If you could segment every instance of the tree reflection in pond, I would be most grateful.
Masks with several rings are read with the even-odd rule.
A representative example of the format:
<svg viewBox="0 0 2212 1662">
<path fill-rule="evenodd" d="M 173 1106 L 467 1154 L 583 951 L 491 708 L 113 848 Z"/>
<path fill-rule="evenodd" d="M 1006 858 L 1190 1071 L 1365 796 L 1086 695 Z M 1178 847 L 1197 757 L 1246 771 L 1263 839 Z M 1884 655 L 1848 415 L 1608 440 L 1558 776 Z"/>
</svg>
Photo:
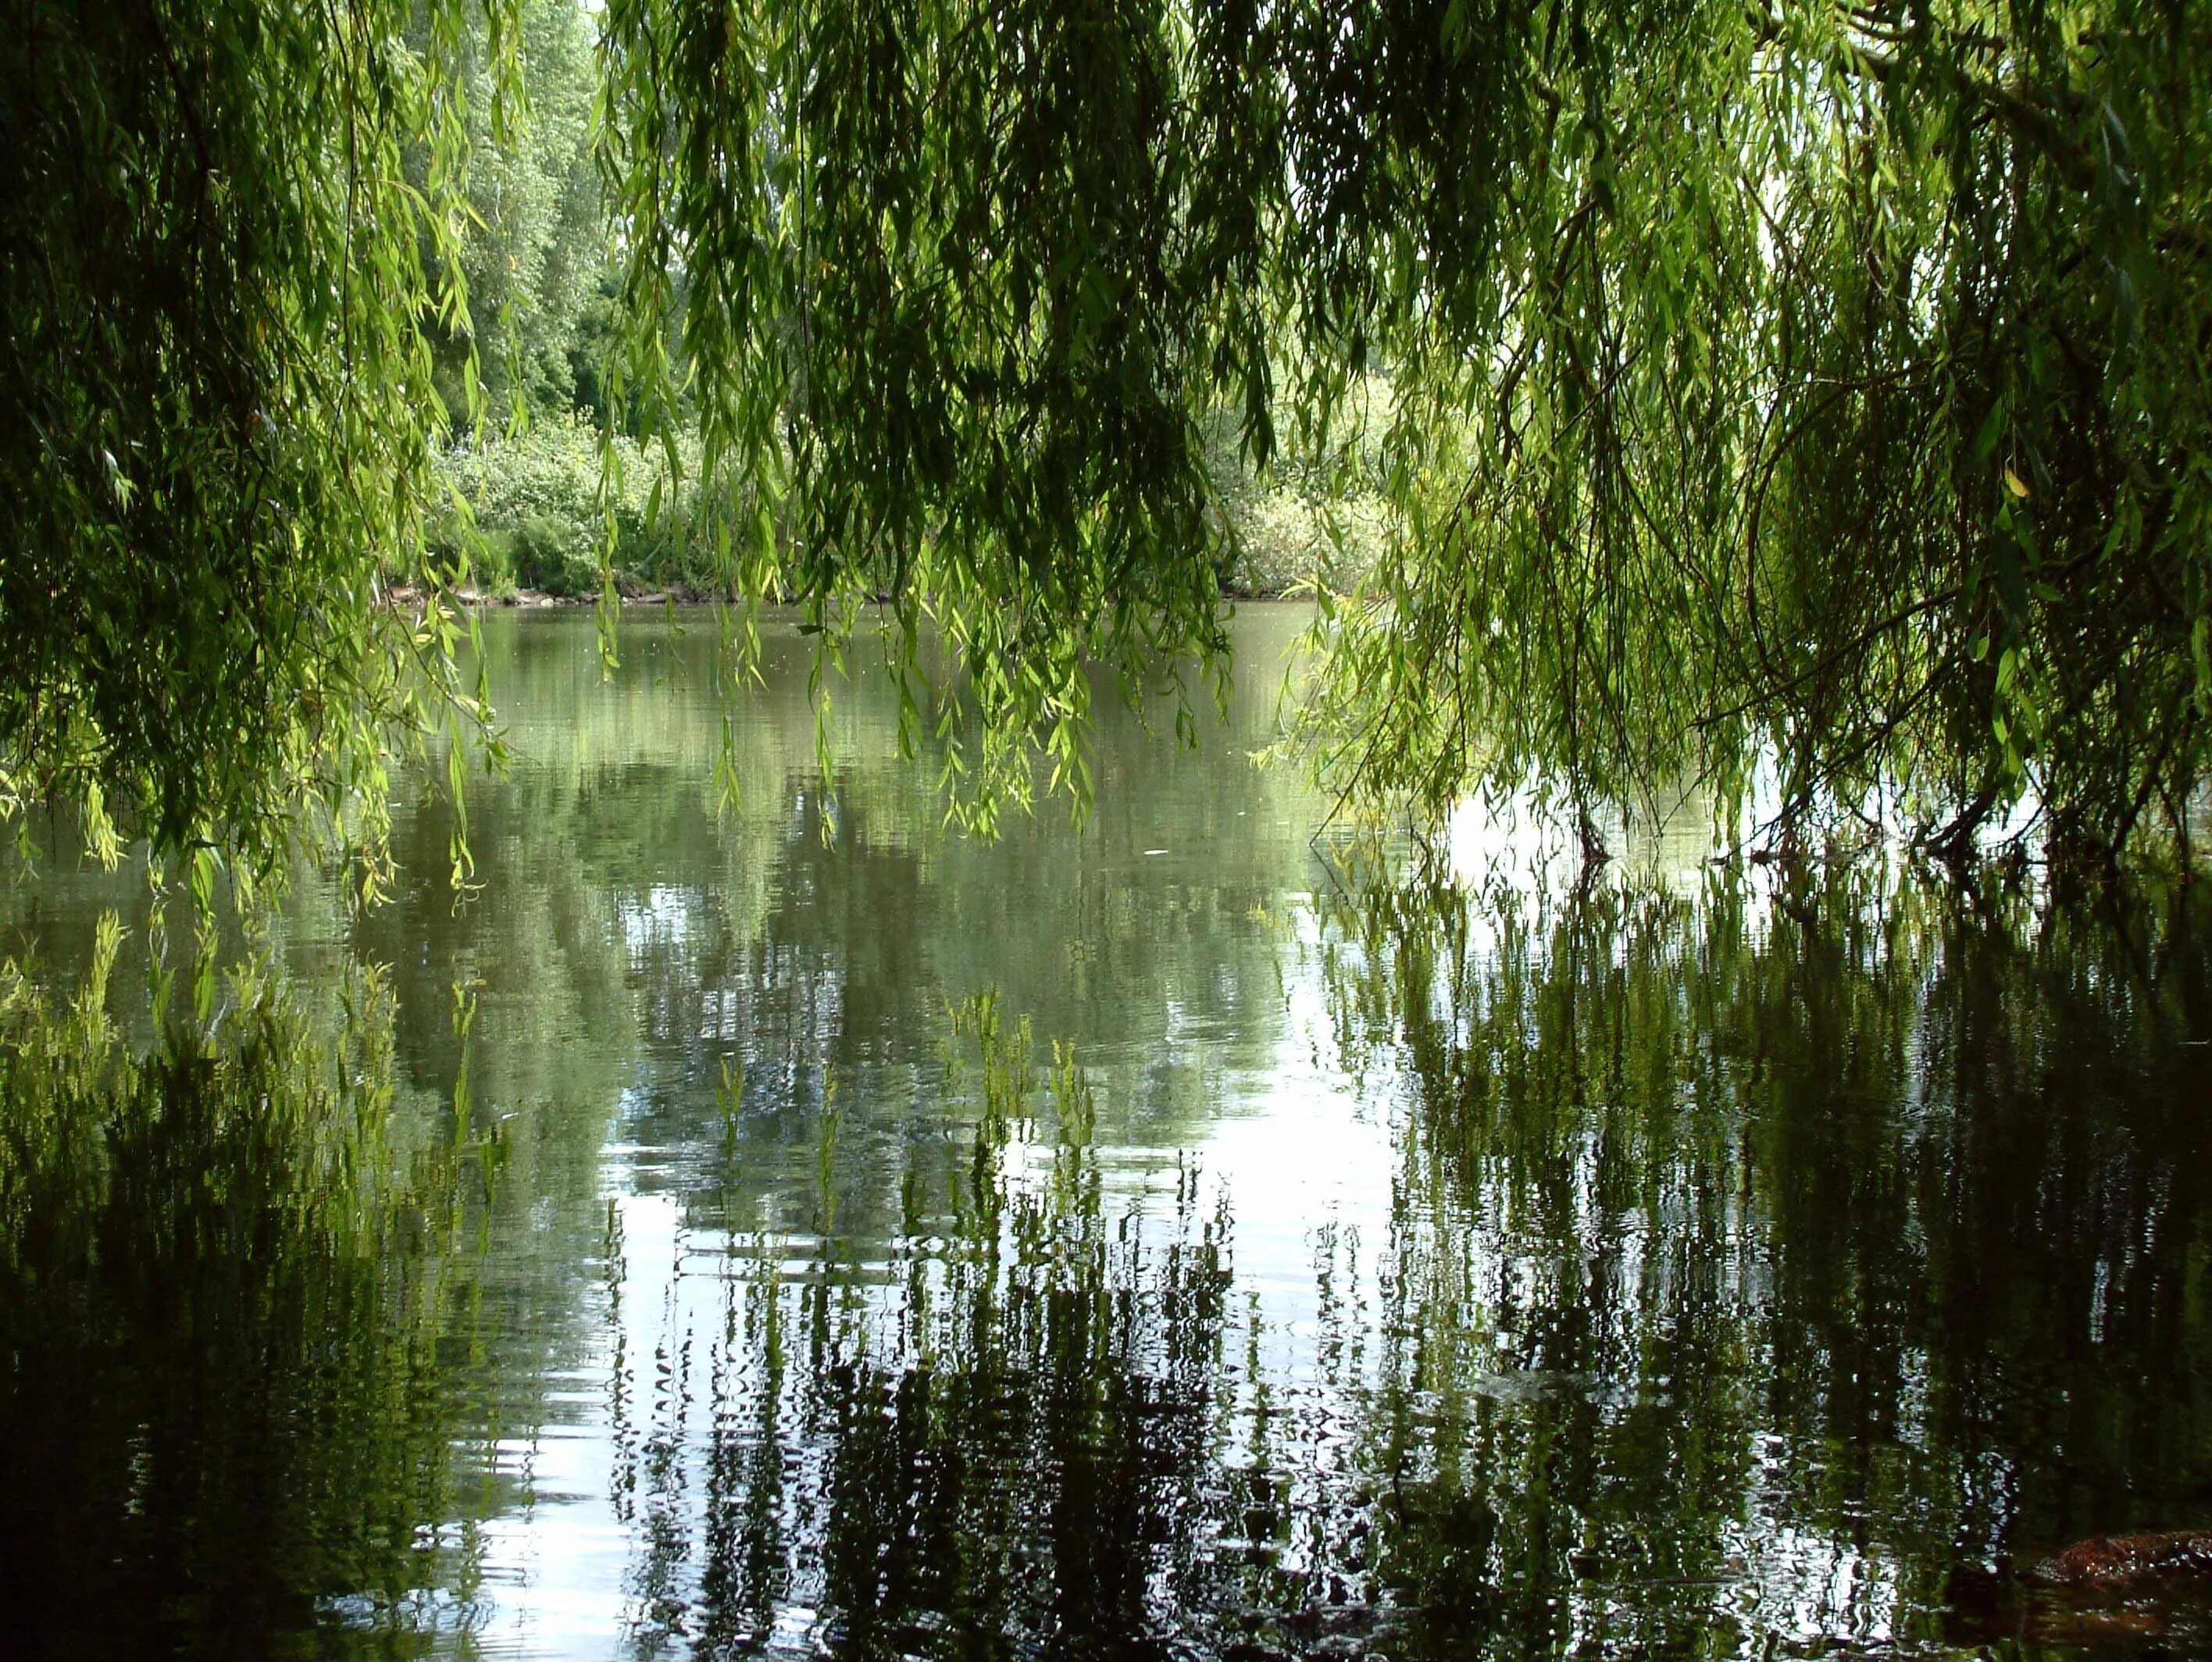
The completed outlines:
<svg viewBox="0 0 2212 1662">
<path fill-rule="evenodd" d="M 279 1651 L 349 1611 L 395 1629 L 466 1621 L 475 1585 L 474 1523 L 512 1497 L 471 1481 L 455 1455 L 456 1400 L 482 1359 L 471 1240 L 499 1163 L 497 1138 L 446 1138 L 408 1146 L 392 1121 L 390 1004 L 373 974 L 348 980 L 342 1009 L 313 1012 L 248 962 L 218 1003 L 211 963 L 201 961 L 201 1017 L 177 1017 L 150 1051 L 133 1047 L 109 1014 L 108 986 L 122 932 L 112 913 L 102 920 L 84 984 L 64 1001 L 6 967 L 0 1037 L 0 1597 L 10 1653 L 154 1655 Z"/>
<path fill-rule="evenodd" d="M 182 965 L 159 1021 L 145 992 L 145 875 L 0 866 L 6 947 L 36 960 L 49 990 L 9 994 L 0 1107 L 0 1574 L 15 1617 L 0 1653 L 513 1656 L 795 1654 L 1500 1657 L 1976 1645 L 2021 1635 L 2212 1647 L 2212 1624 L 2163 1592 L 2076 1608 L 1972 1578 L 2101 1530 L 2211 1524 L 2212 899 L 2027 907 L 1881 878 L 1638 877 L 1479 900 L 1415 888 L 1340 894 L 1307 843 L 1320 804 L 1241 757 L 1271 733 L 1272 686 L 1239 685 L 1234 752 L 1181 755 L 1130 725 L 1102 727 L 1100 815 L 1081 828 L 1044 817 L 988 847 L 934 826 L 929 757 L 902 758 L 886 686 L 857 675 L 843 701 L 833 839 L 794 635 L 770 651 L 758 699 L 726 707 L 704 631 L 642 630 L 607 685 L 584 616 L 487 624 L 517 695 L 517 771 L 472 802 L 480 892 L 457 906 L 435 793 L 402 804 L 395 900 L 356 917 L 305 872 L 230 980 Z M 716 816 L 712 773 L 732 709 L 748 783 L 738 810 Z M 1291 632 L 1279 617 L 1239 621 L 1252 664 Z"/>
<path fill-rule="evenodd" d="M 642 1636 L 696 1642 L 708 1653 L 802 1637 L 852 1655 L 1051 1650 L 1104 1654 L 1165 1638 L 1185 1624 L 1185 1574 L 1205 1545 L 1229 1263 L 1224 1221 L 1204 1210 L 1194 1171 L 1175 1183 L 1164 1215 L 1145 1222 L 1104 1202 L 1090 1086 L 1064 1050 L 1048 1069 L 1035 1065 L 1028 1023 L 1011 1024 L 988 997 L 956 1013 L 938 1134 L 919 1125 L 898 1185 L 905 1228 L 893 1242 L 873 1245 L 829 1232 L 803 1241 L 765 1233 L 726 1236 L 718 1275 L 672 1292 L 638 1420 L 622 1428 L 618 1483 L 648 1544 L 633 1580 Z"/>
<path fill-rule="evenodd" d="M 1922 890 L 1838 887 L 1817 893 L 1589 894 L 1547 911 L 1399 895 L 1337 914 L 1317 935 L 1343 1058 L 1376 1093 L 1400 1092 L 1391 1201 L 1379 1235 L 1319 1217 L 1304 1314 L 1268 1314 L 1235 1273 L 1235 1189 L 1189 1159 L 1150 1194 L 1111 1180 L 1059 1112 L 1075 1076 L 1035 1089 L 1005 1019 L 984 1038 L 986 1083 L 916 1109 L 890 1237 L 805 1229 L 726 1228 L 732 1195 L 700 1195 L 634 1377 L 622 1486 L 645 1545 L 630 1586 L 643 1650 L 823 1644 L 839 1655 L 1352 1653 L 1445 1657 L 1932 1643 L 2060 1630 L 2033 1601 L 1946 1610 L 1950 1579 L 2097 1528 L 2185 1525 L 2212 1514 L 2204 1274 L 2212 1256 L 2212 1057 L 2187 1040 L 2212 1023 L 2202 901 L 2106 923 L 1984 915 Z M 2198 1631 L 2179 1608 L 2141 1618 L 2170 1637 Z"/>
<path fill-rule="evenodd" d="M 2205 905 L 2199 893 L 2122 920 L 1978 915 L 1954 897 L 1842 883 L 1813 892 L 1716 886 L 1699 900 L 1598 894 L 1547 912 L 1478 912 L 1395 895 L 1351 921 L 1336 1011 L 1356 1051 L 1403 1058 L 1413 1092 L 1404 1122 L 1381 1358 L 1365 1401 L 1364 1465 L 1392 1476 L 1376 1576 L 1441 1651 L 1488 1639 L 1531 1651 L 1581 1644 L 1749 1648 L 1768 1630 L 1791 1640 L 1938 1638 L 1947 1576 L 2094 1530 L 2212 1517 L 2212 1339 L 2203 1295 L 2212 1240 L 2212 1062 Z"/>
</svg>

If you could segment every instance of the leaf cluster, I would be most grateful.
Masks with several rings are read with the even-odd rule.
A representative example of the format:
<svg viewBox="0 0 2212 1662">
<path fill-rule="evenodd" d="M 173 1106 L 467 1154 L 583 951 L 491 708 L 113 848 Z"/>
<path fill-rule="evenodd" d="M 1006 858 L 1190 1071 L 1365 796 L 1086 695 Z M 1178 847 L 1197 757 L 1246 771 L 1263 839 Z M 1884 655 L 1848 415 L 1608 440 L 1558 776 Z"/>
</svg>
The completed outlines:
<svg viewBox="0 0 2212 1662">
<path fill-rule="evenodd" d="M 614 428 L 660 452 L 643 525 L 708 552 L 714 589 L 797 600 L 832 667 L 878 602 L 910 742 L 935 729 L 954 812 L 982 828 L 1042 785 L 1088 795 L 1091 666 L 1190 707 L 1225 650 L 1221 582 L 1240 562 L 1220 458 L 1226 426 L 1243 465 L 1377 502 L 1387 546 L 1322 604 L 1313 754 L 1369 807 L 1540 783 L 1573 810 L 1712 784 L 1724 798 L 1770 786 L 1783 823 L 1898 816 L 1945 853 L 2033 808 L 2057 849 L 2109 858 L 2160 828 L 2185 852 L 2212 695 L 2206 492 L 2212 15 L 2171 0 L 1231 0 L 606 1 L 591 125 L 616 274 L 588 401 L 610 418 L 601 448 L 602 590 L 637 464 Z M 373 845 L 391 735 L 483 716 L 453 670 L 467 536 L 428 551 L 429 436 L 490 410 L 473 343 L 498 326 L 549 363 L 600 329 L 569 260 L 581 102 L 576 15 L 493 0 L 476 28 L 462 0 L 132 0 L 98 9 L 9 0 L 0 192 L 6 367 L 21 414 L 0 428 L 0 767 L 11 795 L 70 794 L 172 846 L 212 840 L 266 852 L 299 799 Z M 538 152 L 519 124 L 526 68 L 550 88 Z M 380 571 L 434 598 L 419 620 L 390 605 Z"/>
</svg>

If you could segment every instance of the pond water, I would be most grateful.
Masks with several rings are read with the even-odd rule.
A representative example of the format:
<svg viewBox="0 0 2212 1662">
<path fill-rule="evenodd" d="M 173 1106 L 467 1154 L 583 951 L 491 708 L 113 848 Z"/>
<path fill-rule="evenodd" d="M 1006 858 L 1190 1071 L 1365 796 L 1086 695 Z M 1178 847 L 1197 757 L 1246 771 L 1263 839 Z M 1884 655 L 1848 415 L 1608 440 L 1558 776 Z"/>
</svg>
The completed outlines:
<svg viewBox="0 0 2212 1662">
<path fill-rule="evenodd" d="M 155 938 L 143 873 L 12 866 L 1 901 L 9 1041 L 0 1114 L 0 1651 L 38 1656 L 1416 1658 L 2212 1647 L 2212 1623 L 2181 1589 L 2063 1602 L 2015 1579 L 2034 1556 L 2096 1531 L 2212 1526 L 2212 920 L 2200 889 L 2077 909 L 1926 890 L 1893 877 L 1714 872 L 1664 842 L 1588 887 L 1462 893 L 1351 887 L 1314 838 L 1328 804 L 1248 754 L 1269 741 L 1297 612 L 1248 609 L 1228 720 L 1188 753 L 1108 705 L 1089 822 L 1049 806 L 988 846 L 941 828 L 935 758 L 899 756 L 896 697 L 878 677 L 833 684 L 829 779 L 820 773 L 803 639 L 770 628 L 760 688 L 724 703 L 711 624 L 636 617 L 608 683 L 585 616 L 494 616 L 486 640 L 515 759 L 469 794 L 473 890 L 456 901 L 449 808 L 427 786 L 400 790 L 393 897 L 356 918 L 302 873 L 274 916 L 199 945 L 179 907 Z M 717 809 L 726 715 L 740 800 Z"/>
</svg>

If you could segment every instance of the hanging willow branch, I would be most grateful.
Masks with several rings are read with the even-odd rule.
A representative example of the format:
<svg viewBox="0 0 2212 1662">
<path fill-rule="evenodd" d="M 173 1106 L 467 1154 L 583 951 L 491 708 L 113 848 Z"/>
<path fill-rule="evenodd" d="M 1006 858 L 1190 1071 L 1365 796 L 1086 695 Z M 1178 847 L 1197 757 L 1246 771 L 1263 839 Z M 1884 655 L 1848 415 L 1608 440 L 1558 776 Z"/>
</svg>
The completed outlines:
<svg viewBox="0 0 2212 1662">
<path fill-rule="evenodd" d="M 424 249 L 455 273 L 465 150 L 463 0 L 6 1 L 0 84 L 0 374 L 9 399 L 0 446 L 0 796 L 74 798 L 90 809 L 97 846 L 111 822 L 167 851 L 216 846 L 266 868 L 310 819 L 362 856 L 372 888 L 383 852 L 386 756 L 394 741 L 442 725 L 459 737 L 487 713 L 455 666 L 466 624 L 447 598 L 465 574 L 429 561 L 422 543 L 432 441 L 444 431 L 424 325 L 463 315 L 460 285 L 425 279 Z M 393 597 L 401 583 L 430 598 L 404 607 Z"/>
</svg>

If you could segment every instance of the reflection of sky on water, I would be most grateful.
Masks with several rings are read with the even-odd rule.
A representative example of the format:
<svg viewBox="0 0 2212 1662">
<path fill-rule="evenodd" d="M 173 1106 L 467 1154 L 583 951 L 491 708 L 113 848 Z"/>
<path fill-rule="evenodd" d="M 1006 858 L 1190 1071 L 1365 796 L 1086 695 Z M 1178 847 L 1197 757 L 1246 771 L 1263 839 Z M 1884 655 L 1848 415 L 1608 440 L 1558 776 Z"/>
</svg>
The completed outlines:
<svg viewBox="0 0 2212 1662">
<path fill-rule="evenodd" d="M 502 1447 L 497 1458 L 526 1477 L 527 1507 L 484 1526 L 474 1640 L 488 1653 L 580 1658 L 605 1656 L 608 1634 L 655 1635 L 652 1608 L 696 1595 L 682 1583 L 640 1591 L 636 1546 L 641 1528 L 696 1538 L 707 1527 L 696 1418 L 715 1405 L 692 1404 L 674 1424 L 676 1477 L 650 1521 L 617 1499 L 617 1473 L 639 1459 L 640 1416 L 670 1411 L 670 1368 L 686 1368 L 691 1390 L 718 1371 L 713 1352 L 733 1287 L 750 1289 L 758 1235 L 697 1225 L 688 1198 L 716 1180 L 714 1149 L 671 1149 L 626 1139 L 620 1110 L 601 1174 L 620 1250 L 620 1297 L 610 1298 L 604 1280 L 586 1290 L 597 1325 L 584 1364 L 564 1374 L 545 1397 L 546 1421 L 533 1439 Z M 1224 1425 L 1249 1417 L 1255 1397 L 1249 1360 L 1256 1358 L 1278 1414 L 1291 1410 L 1302 1436 L 1344 1408 L 1313 1362 L 1321 1331 L 1316 1294 L 1317 1253 L 1330 1258 L 1342 1298 L 1370 1285 L 1390 1231 L 1394 1180 L 1386 1091 L 1359 1091 L 1323 1060 L 1331 1049 L 1326 1005 L 1310 959 L 1286 949 L 1279 1010 L 1267 1014 L 1264 1033 L 1241 1035 L 1260 1062 L 1207 1075 L 1203 1088 L 1209 1115 L 1194 1144 L 1115 1144 L 1098 1149 L 1106 1212 L 1142 1235 L 1168 1228 L 1178 1180 L 1191 1172 L 1203 1186 L 1206 1214 L 1222 1199 L 1233 1219 L 1237 1324 L 1222 1386 Z M 620 912 L 629 950 L 684 941 L 696 896 L 660 889 Z M 883 1273 L 880 1243 L 868 1263 L 842 1266 L 838 1283 L 872 1305 L 868 1325 L 896 1343 L 902 1290 Z M 775 1642 L 808 1650 L 821 1639 L 811 1628 L 821 1588 L 801 1579 L 791 1590 Z M 1016 1186 L 1048 1182 L 1049 1149 L 1017 1141 L 1002 1153 L 1000 1174 Z M 803 1282 L 822 1275 L 818 1236 L 785 1231 L 776 1243 L 785 1274 Z M 1149 1058 L 1142 1047 L 1092 1046 L 1083 1058 L 1091 1072 L 1142 1081 Z M 1162 1035 L 1169 1046 L 1199 1044 L 1169 1009 Z M 1279 1444 L 1274 1459 L 1295 1467 L 1298 1451 Z M 723 1036 L 711 1018 L 702 1038 Z"/>
<path fill-rule="evenodd" d="M 647 943 L 663 947 L 681 947 L 689 937 L 692 919 L 703 899 L 698 892 L 657 886 L 637 899 L 618 898 L 615 907 L 628 950 L 635 957 Z"/>
</svg>

